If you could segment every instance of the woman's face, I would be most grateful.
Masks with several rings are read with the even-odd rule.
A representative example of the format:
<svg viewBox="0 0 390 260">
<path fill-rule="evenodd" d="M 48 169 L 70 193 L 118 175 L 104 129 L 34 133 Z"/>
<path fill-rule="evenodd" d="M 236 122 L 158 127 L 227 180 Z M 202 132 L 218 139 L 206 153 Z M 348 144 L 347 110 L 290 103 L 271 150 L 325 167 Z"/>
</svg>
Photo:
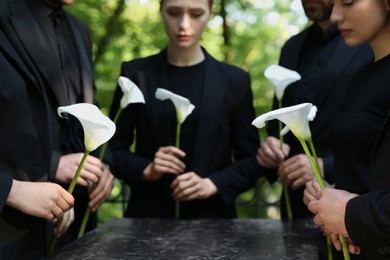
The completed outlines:
<svg viewBox="0 0 390 260">
<path fill-rule="evenodd" d="M 171 47 L 185 48 L 194 46 L 198 44 L 204 30 L 211 16 L 211 11 L 209 5 L 209 0 L 164 0 L 161 7 L 161 12 L 165 27 L 165 29 L 169 39 L 169 43 Z"/>
<path fill-rule="evenodd" d="M 331 17 L 331 21 L 337 23 L 339 29 L 341 34 L 345 39 L 346 44 L 353 46 L 364 43 L 368 43 L 372 44 L 383 38 L 383 36 L 387 36 L 390 32 L 389 14 L 389 6 L 387 0 L 334 0 L 334 5 Z"/>
</svg>

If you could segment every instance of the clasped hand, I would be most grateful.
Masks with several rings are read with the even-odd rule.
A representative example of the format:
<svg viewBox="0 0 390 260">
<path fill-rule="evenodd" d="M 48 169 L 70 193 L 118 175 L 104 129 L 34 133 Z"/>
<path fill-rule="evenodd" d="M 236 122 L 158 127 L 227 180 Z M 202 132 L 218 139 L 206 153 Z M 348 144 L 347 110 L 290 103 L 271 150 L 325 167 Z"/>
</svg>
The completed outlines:
<svg viewBox="0 0 390 260">
<path fill-rule="evenodd" d="M 205 199 L 217 193 L 217 189 L 210 179 L 206 178 L 202 178 L 194 172 L 190 172 L 184 173 L 186 165 L 180 160 L 185 157 L 185 153 L 179 148 L 172 146 L 168 146 L 164 147 L 160 147 L 156 153 L 152 163 L 149 164 L 145 169 L 143 175 L 144 180 L 151 181 L 156 181 L 166 174 L 175 174 L 177 176 L 170 186 L 172 190 L 172 195 L 175 200 L 184 201 L 196 199 Z"/>
</svg>

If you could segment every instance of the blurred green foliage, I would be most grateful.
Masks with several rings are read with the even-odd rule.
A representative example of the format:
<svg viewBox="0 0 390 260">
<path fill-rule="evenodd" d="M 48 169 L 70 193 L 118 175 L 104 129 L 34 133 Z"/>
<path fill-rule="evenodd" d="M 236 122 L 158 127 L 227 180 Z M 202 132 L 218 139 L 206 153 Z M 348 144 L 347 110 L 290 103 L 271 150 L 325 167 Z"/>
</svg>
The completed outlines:
<svg viewBox="0 0 390 260">
<path fill-rule="evenodd" d="M 238 66 L 249 72 L 251 76 L 255 107 L 257 115 L 269 111 L 273 94 L 272 84 L 264 78 L 263 71 L 270 65 L 278 62 L 280 50 L 284 42 L 293 34 L 297 33 L 308 22 L 302 10 L 300 0 L 215 0 L 214 15 L 202 38 L 202 44 L 212 56 L 218 59 Z M 91 30 L 94 45 L 93 49 L 94 53 L 95 80 L 97 87 L 97 99 L 104 113 L 108 113 L 122 62 L 136 58 L 143 57 L 159 52 L 165 46 L 167 41 L 160 16 L 158 0 L 81 0 L 66 8 L 87 23 Z M 260 194 L 256 194 L 253 189 L 241 195 L 239 201 L 249 202 L 239 206 L 240 217 L 277 217 L 278 213 L 270 213 L 268 207 L 259 213 L 256 208 L 249 207 L 255 198 L 260 201 L 271 203 L 277 202 L 280 194 L 280 187 L 267 183 L 264 178 L 259 178 Z M 100 219 L 104 221 L 113 216 L 121 217 L 121 206 L 106 203 L 100 211 Z M 114 198 L 120 190 L 119 181 L 113 192 Z M 260 132 L 261 136 L 265 136 L 265 132 Z"/>
</svg>

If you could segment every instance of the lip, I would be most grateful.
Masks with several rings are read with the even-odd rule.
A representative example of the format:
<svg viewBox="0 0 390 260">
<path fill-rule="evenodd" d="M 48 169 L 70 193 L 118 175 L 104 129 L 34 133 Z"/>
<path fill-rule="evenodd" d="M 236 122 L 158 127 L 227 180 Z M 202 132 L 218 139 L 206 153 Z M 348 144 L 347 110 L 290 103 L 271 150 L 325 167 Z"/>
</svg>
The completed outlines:
<svg viewBox="0 0 390 260">
<path fill-rule="evenodd" d="M 182 41 L 186 41 L 190 40 L 191 36 L 189 35 L 183 34 L 179 34 L 181 35 L 177 35 L 177 38 Z"/>
<path fill-rule="evenodd" d="M 351 34 L 352 30 L 348 29 L 339 29 L 340 33 L 343 37 L 347 37 Z"/>
</svg>

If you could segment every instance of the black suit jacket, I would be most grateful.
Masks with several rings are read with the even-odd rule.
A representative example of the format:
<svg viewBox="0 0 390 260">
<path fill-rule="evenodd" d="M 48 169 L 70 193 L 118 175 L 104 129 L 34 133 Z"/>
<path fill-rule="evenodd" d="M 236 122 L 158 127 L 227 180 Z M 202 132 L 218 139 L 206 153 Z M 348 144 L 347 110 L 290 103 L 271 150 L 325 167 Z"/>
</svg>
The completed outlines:
<svg viewBox="0 0 390 260">
<path fill-rule="evenodd" d="M 57 108 L 61 105 L 65 105 L 65 86 L 59 75 L 63 73 L 56 55 L 56 46 L 53 46 L 48 39 L 47 32 L 44 32 L 36 21 L 31 11 L 24 0 L 2 0 L 7 1 L 8 17 L 2 20 L 2 25 L 5 33 L 13 44 L 14 44 L 24 60 L 30 60 L 34 67 L 36 72 L 43 78 L 43 83 L 46 89 L 50 101 L 54 134 L 54 149 L 50 174 L 52 179 L 54 178 L 61 153 L 81 152 L 84 150 L 83 143 L 83 133 L 76 121 L 72 122 L 68 125 L 65 119 L 61 118 L 57 115 Z M 75 48 L 78 54 L 81 76 L 80 81 L 82 88 L 82 96 L 78 98 L 78 102 L 82 102 L 93 103 L 95 88 L 93 80 L 92 53 L 92 44 L 89 31 L 85 24 L 69 13 L 64 12 L 65 18 L 69 24 L 73 36 Z M 66 143 L 70 135 L 70 143 L 64 152 L 61 143 Z"/>
<path fill-rule="evenodd" d="M 256 116 L 252 105 L 252 95 L 249 74 L 237 68 L 217 61 L 204 51 L 205 55 L 205 83 L 201 101 L 200 112 L 198 127 L 191 170 L 195 172 L 202 177 L 209 177 L 218 189 L 218 195 L 205 200 L 197 200 L 181 204 L 181 217 L 232 217 L 236 216 L 234 204 L 236 196 L 241 192 L 253 186 L 255 180 L 259 170 L 255 158 L 256 151 L 259 144 L 257 129 L 250 124 Z M 145 168 L 153 159 L 155 153 L 160 146 L 175 145 L 175 123 L 167 119 L 169 114 L 176 113 L 171 102 L 161 102 L 155 98 L 156 88 L 166 86 L 166 73 L 167 55 L 165 50 L 156 55 L 123 63 L 121 75 L 129 78 L 140 87 L 147 103 L 131 105 L 124 109 L 117 125 L 117 131 L 111 142 L 114 155 L 117 173 L 130 185 L 131 195 L 127 212 L 127 216 L 143 217 L 174 217 L 174 203 L 169 185 L 174 176 L 167 175 L 156 182 L 148 182 L 142 181 L 142 173 Z M 122 96 L 121 90 L 117 87 L 111 111 L 114 116 Z M 136 153 L 129 152 L 129 146 L 135 142 Z"/>
<path fill-rule="evenodd" d="M 27 0 L 2 0 L 1 7 L 2 18 L 0 22 L 4 32 L 7 36 L 23 60 L 29 63 L 29 69 L 34 76 L 42 78 L 41 85 L 45 90 L 49 101 L 52 132 L 53 148 L 51 153 L 50 180 L 54 181 L 58 166 L 59 160 L 61 155 L 80 152 L 84 152 L 84 132 L 78 120 L 72 117 L 67 120 L 58 116 L 57 109 L 59 106 L 68 105 L 65 100 L 66 90 L 66 86 L 62 76 L 63 72 L 61 66 L 56 50 L 57 46 L 51 43 L 48 35 L 36 20 L 34 15 L 27 4 Z M 86 25 L 76 17 L 64 11 L 64 16 L 72 35 L 73 47 L 77 53 L 80 79 L 75 80 L 80 83 L 81 89 L 81 93 L 76 102 L 94 103 L 95 87 L 93 79 L 92 50 L 92 42 L 90 37 L 90 33 Z M 76 237 L 83 216 L 89 200 L 87 187 L 76 186 L 74 191 L 76 218 L 67 234 L 73 233 L 72 238 L 67 239 L 67 236 L 62 236 L 59 243 L 60 245 L 65 240 L 70 240 Z M 96 214 L 92 214 L 94 219 L 92 224 L 86 228 L 89 230 L 97 224 Z M 98 157 L 99 151 L 97 150 L 90 154 Z M 108 148 L 107 156 L 106 162 L 110 160 L 110 153 Z M 68 185 L 63 185 L 66 190 Z"/>
<path fill-rule="evenodd" d="M 40 78 L 35 76 L 28 67 L 30 65 L 23 61 L 0 29 L 0 125 L 0 180 L 0 259 L 38 259 L 45 255 L 46 235 L 46 221 L 25 214 L 5 205 L 11 187 L 13 179 L 22 181 L 41 182 L 47 181 L 50 161 L 50 153 L 52 148 L 48 102 L 46 98 L 45 90 L 41 87 Z"/>
<path fill-rule="evenodd" d="M 342 36 L 336 35 L 336 48 L 328 59 L 325 67 L 316 81 L 312 103 L 317 106 L 318 110 L 317 114 L 314 120 L 310 125 L 313 140 L 316 150 L 318 156 L 324 159 L 325 178 L 328 182 L 333 183 L 333 172 L 334 168 L 333 155 L 333 148 L 330 127 L 332 121 L 337 112 L 344 101 L 350 81 L 355 72 L 359 67 L 373 58 L 371 48 L 367 45 L 355 47 L 350 47 L 346 45 Z M 301 54 L 304 43 L 313 27 L 313 25 L 288 40 L 282 49 L 280 59 L 280 65 L 292 70 L 298 70 Z M 310 215 L 309 211 L 302 201 L 304 187 L 297 190 L 289 189 L 290 197 L 294 218 L 302 218 Z M 295 105 L 301 102 L 294 89 L 300 85 L 291 84 L 285 91 L 283 102 L 283 106 L 288 106 Z M 288 133 L 285 137 L 285 142 L 291 146 L 290 156 L 303 153 L 301 146 L 292 133 Z M 277 124 L 271 122 L 267 129 L 269 134 L 277 137 L 279 136 Z M 276 180 L 277 175 L 275 171 L 271 171 L 268 178 L 272 181 Z M 285 217 L 284 201 L 282 199 L 282 216 Z M 276 98 L 274 100 L 273 109 L 277 108 L 278 104 Z"/>
<path fill-rule="evenodd" d="M 390 151 L 390 113 L 389 113 L 375 148 L 372 161 L 370 177 L 370 192 L 359 196 L 349 201 L 346 208 L 346 212 L 345 221 L 348 232 L 353 241 L 360 247 L 367 257 L 367 259 L 390 259 L 390 171 L 388 166 Z"/>
</svg>

